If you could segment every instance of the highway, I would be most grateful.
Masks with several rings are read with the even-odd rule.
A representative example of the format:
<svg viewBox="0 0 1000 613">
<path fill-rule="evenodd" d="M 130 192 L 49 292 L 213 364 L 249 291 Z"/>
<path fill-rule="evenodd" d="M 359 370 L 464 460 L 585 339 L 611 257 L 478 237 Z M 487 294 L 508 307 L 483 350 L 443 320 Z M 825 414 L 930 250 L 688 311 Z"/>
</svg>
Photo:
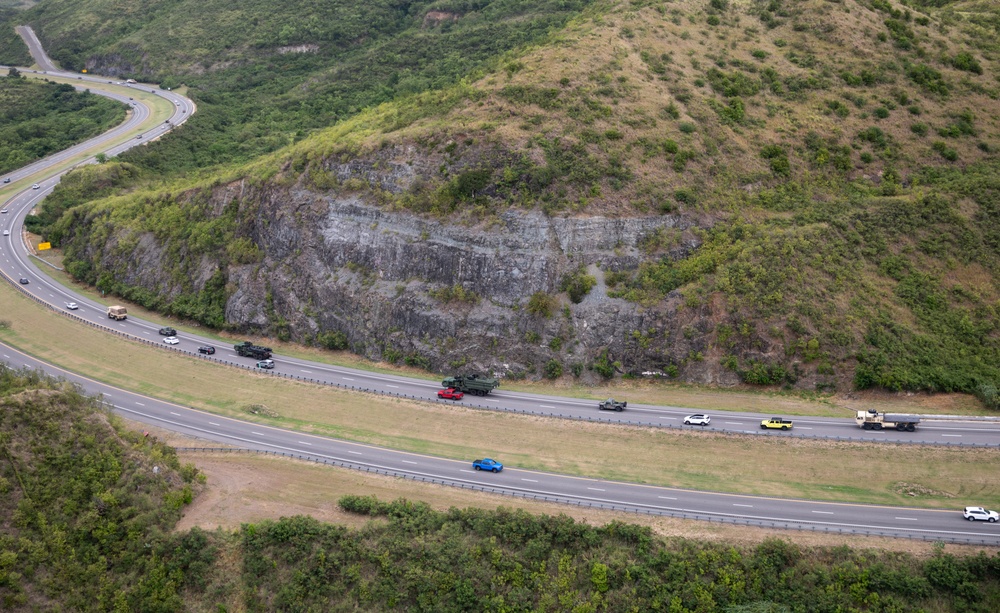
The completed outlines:
<svg viewBox="0 0 1000 613">
<path fill-rule="evenodd" d="M 306 434 L 230 419 L 126 391 L 53 367 L 0 344 L 0 357 L 12 366 L 40 368 L 80 385 L 87 393 L 100 394 L 111 408 L 131 419 L 210 441 L 255 450 L 275 452 L 309 460 L 409 479 L 500 494 L 596 508 L 772 528 L 938 540 L 992 547 L 1000 546 L 1000 524 L 964 521 L 960 510 L 936 510 L 822 502 L 697 491 L 591 479 L 505 467 L 499 474 L 473 471 L 471 461 L 459 461 L 397 451 Z"/>
<path fill-rule="evenodd" d="M 422 456 L 313 436 L 221 417 L 111 387 L 43 363 L 0 344 L 3 360 L 13 365 L 36 367 L 80 384 L 85 391 L 103 395 L 111 407 L 130 418 L 208 440 L 258 450 L 280 452 L 368 471 L 515 496 L 635 512 L 774 527 L 917 538 L 1000 546 L 1000 524 L 973 524 L 963 520 L 960 509 L 947 511 L 830 503 L 671 489 L 519 470 L 512 466 L 497 474 L 476 473 L 468 462 Z M 1 207 L 8 210 L 0 224 L 11 232 L 0 241 L 0 271 L 8 283 L 70 317 L 77 317 L 140 339 L 161 343 L 160 324 L 131 317 L 121 322 L 107 320 L 105 307 L 60 285 L 39 270 L 22 239 L 23 217 L 53 188 L 63 170 L 54 170 L 44 179 L 39 175 L 60 165 L 54 156 L 8 175 L 19 181 L 37 181 L 39 189 L 23 189 Z M 849 437 L 861 439 L 997 446 L 1000 442 L 1000 425 L 988 422 L 934 422 L 921 424 L 917 433 L 865 432 L 848 419 L 797 418 L 791 432 L 759 431 L 760 415 L 745 413 L 714 414 L 711 429 L 768 436 Z M 468 396 L 461 402 L 498 410 L 509 410 L 578 419 L 591 419 L 663 427 L 680 427 L 684 414 L 700 412 L 679 407 L 630 404 L 624 413 L 598 412 L 595 401 L 511 392 L 501 388 L 485 398 Z M 339 367 L 276 355 L 277 368 L 271 374 L 436 401 L 438 382 Z M 139 140 L 130 135 L 137 129 L 136 117 L 148 117 L 151 110 L 135 100 L 132 116 L 121 126 L 78 147 L 78 154 L 104 144 L 109 156 L 156 135 L 171 126 L 149 128 Z M 195 353 L 198 346 L 210 345 L 218 348 L 212 359 L 253 366 L 255 360 L 235 356 L 231 345 L 182 333 L 179 345 L 163 348 Z M 136 87 L 172 101 L 177 109 L 170 121 L 180 123 L 196 110 L 192 103 L 177 94 L 137 83 Z M 77 79 L 80 75 L 45 70 L 53 76 Z M 70 301 L 79 304 L 79 310 L 67 311 Z M 130 87 L 111 95 L 127 97 Z M 79 80 L 102 82 L 100 78 L 89 76 Z"/>
</svg>

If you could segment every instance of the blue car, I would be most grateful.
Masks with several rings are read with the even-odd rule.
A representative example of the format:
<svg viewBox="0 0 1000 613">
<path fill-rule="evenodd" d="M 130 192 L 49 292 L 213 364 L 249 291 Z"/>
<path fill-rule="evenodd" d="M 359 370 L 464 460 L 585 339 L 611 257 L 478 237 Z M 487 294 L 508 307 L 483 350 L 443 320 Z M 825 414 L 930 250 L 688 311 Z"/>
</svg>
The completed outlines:
<svg viewBox="0 0 1000 613">
<path fill-rule="evenodd" d="M 489 458 L 484 459 L 478 459 L 473 462 L 473 468 L 476 470 L 483 470 L 490 471 L 495 473 L 503 470 L 503 465 L 501 463 Z"/>
</svg>

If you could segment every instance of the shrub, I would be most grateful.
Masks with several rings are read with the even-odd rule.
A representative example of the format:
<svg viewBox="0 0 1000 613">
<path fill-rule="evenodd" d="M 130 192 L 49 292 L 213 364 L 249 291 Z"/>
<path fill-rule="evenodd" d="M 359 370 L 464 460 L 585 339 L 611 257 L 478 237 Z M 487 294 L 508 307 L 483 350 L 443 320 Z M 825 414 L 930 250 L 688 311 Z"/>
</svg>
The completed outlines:
<svg viewBox="0 0 1000 613">
<path fill-rule="evenodd" d="M 951 62 L 956 69 L 974 73 L 980 76 L 983 72 L 981 65 L 972 55 L 966 52 L 962 52 L 954 57 Z"/>
<path fill-rule="evenodd" d="M 910 130 L 915 134 L 919 136 L 926 136 L 929 130 L 929 126 L 927 124 L 918 122 L 910 126 Z"/>
<path fill-rule="evenodd" d="M 530 314 L 546 318 L 550 317 L 554 311 L 556 306 L 556 298 L 543 291 L 540 291 L 533 294 L 529 299 L 526 309 Z"/>
<path fill-rule="evenodd" d="M 544 368 L 544 374 L 547 379 L 556 379 L 562 376 L 563 372 L 563 367 L 561 363 L 554 359 L 550 359 L 546 364 Z"/>
<path fill-rule="evenodd" d="M 608 355 L 608 351 L 605 349 L 592 364 L 591 369 L 606 379 L 610 379 L 614 377 L 615 371 L 615 365 L 610 359 Z"/>
<path fill-rule="evenodd" d="M 560 286 L 560 291 L 564 291 L 568 293 L 572 302 L 576 304 L 580 303 L 583 299 L 596 284 L 596 278 L 591 275 L 587 274 L 585 268 L 581 265 L 578 269 L 565 275 L 562 280 Z"/>
<path fill-rule="evenodd" d="M 329 350 L 343 350 L 348 348 L 349 344 L 346 335 L 340 331 L 327 331 L 316 336 L 316 343 L 320 346 Z"/>
</svg>

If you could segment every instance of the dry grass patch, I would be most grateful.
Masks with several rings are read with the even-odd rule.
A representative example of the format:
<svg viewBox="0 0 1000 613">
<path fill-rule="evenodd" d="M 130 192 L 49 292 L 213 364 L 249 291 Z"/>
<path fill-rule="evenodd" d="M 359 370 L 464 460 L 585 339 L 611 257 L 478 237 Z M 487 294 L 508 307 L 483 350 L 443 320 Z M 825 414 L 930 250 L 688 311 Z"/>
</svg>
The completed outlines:
<svg viewBox="0 0 1000 613">
<path fill-rule="evenodd" d="M 904 552 L 923 557 L 933 555 L 934 547 L 929 543 L 899 539 L 865 537 L 863 541 L 856 536 L 755 528 L 664 517 L 653 517 L 532 501 L 415 482 L 275 457 L 188 452 L 180 454 L 182 461 L 195 464 L 207 477 L 207 487 L 186 510 L 177 530 L 192 528 L 235 530 L 242 524 L 302 514 L 314 517 L 320 521 L 358 527 L 371 520 L 342 512 L 335 502 L 344 495 L 374 495 L 383 500 L 405 499 L 424 502 L 439 510 L 470 507 L 492 509 L 501 506 L 523 509 L 532 513 L 554 515 L 563 514 L 590 525 L 602 525 L 616 520 L 650 527 L 657 535 L 750 546 L 776 536 L 804 546 L 851 546 Z M 154 427 L 153 432 L 174 446 L 198 446 L 203 443 Z M 957 555 L 974 554 L 981 548 L 948 545 L 947 550 Z M 136 428 L 150 429 L 142 424 L 133 424 Z"/>
</svg>

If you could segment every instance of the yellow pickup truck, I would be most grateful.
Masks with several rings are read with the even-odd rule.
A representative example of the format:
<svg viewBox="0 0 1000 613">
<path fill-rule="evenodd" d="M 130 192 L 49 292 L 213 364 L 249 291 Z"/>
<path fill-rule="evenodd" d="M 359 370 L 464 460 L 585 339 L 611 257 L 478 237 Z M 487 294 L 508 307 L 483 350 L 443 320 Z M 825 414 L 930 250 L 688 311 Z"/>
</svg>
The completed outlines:
<svg viewBox="0 0 1000 613">
<path fill-rule="evenodd" d="M 773 417 L 768 419 L 763 420 L 760 425 L 761 429 L 773 429 L 788 430 L 793 427 L 793 422 L 789 420 L 786 420 L 780 417 Z"/>
</svg>

